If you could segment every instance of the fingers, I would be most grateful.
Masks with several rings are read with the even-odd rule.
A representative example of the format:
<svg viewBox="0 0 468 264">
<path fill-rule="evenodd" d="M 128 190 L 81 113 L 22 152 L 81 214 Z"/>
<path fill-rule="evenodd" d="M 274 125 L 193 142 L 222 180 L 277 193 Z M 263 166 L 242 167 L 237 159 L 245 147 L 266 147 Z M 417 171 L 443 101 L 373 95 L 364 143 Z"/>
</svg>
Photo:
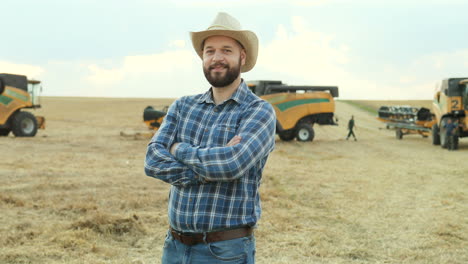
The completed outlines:
<svg viewBox="0 0 468 264">
<path fill-rule="evenodd" d="M 175 153 L 177 146 L 179 143 L 174 143 L 170 148 L 170 152 L 174 157 L 175 155 Z"/>
<path fill-rule="evenodd" d="M 235 136 L 228 142 L 226 146 L 230 146 L 228 147 L 233 146 L 239 144 L 241 140 L 241 137 L 237 135 Z"/>
</svg>

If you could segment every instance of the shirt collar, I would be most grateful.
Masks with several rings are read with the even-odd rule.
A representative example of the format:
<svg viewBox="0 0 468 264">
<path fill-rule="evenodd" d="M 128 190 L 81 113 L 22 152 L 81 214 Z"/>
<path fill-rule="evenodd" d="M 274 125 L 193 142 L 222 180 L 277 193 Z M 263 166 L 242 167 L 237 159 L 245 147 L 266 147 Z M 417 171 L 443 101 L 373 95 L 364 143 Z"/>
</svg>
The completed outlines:
<svg viewBox="0 0 468 264">
<path fill-rule="evenodd" d="M 227 99 L 226 101 L 232 100 L 238 103 L 239 104 L 244 101 L 245 97 L 247 96 L 248 88 L 246 84 L 243 79 L 242 79 L 240 84 L 234 93 L 232 94 L 231 98 Z M 214 101 L 212 97 L 212 88 L 211 88 L 206 92 L 198 99 L 198 103 L 213 103 L 214 105 Z"/>
</svg>

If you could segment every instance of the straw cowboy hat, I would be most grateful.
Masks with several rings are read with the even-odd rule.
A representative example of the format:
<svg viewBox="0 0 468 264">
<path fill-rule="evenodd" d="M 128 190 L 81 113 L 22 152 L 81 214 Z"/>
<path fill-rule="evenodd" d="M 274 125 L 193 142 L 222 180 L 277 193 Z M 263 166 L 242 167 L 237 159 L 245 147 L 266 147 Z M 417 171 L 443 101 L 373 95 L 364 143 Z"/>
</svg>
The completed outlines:
<svg viewBox="0 0 468 264">
<path fill-rule="evenodd" d="M 206 38 L 213 36 L 226 36 L 234 39 L 241 43 L 247 53 L 245 65 L 241 66 L 241 72 L 247 72 L 255 66 L 258 54 L 258 39 L 254 32 L 246 30 L 242 30 L 239 22 L 235 18 L 224 12 L 220 12 L 209 27 L 204 31 L 194 32 L 190 32 L 192 43 L 195 50 L 201 59 L 203 56 L 203 43 Z"/>
</svg>

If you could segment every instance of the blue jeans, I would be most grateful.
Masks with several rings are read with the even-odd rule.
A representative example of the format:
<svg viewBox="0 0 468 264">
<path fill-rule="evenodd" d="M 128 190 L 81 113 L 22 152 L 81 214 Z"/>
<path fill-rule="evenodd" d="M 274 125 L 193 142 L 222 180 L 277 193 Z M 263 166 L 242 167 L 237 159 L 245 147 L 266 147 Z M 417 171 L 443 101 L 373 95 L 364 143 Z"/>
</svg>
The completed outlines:
<svg viewBox="0 0 468 264">
<path fill-rule="evenodd" d="M 255 238 L 253 234 L 251 236 L 229 240 L 210 243 L 201 243 L 191 246 L 186 245 L 175 239 L 173 237 L 170 232 L 168 232 L 164 244 L 162 260 L 162 264 L 214 264 L 255 264 Z"/>
</svg>

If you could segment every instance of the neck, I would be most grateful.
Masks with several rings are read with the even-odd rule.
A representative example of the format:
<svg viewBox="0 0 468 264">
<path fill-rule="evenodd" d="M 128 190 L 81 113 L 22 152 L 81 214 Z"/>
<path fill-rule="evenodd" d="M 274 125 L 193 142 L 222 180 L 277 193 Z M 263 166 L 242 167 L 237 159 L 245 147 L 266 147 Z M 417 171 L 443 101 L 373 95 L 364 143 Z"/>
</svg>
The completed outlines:
<svg viewBox="0 0 468 264">
<path fill-rule="evenodd" d="M 236 91 L 239 86 L 241 82 L 241 80 L 240 75 L 234 82 L 227 86 L 223 87 L 216 87 L 212 86 L 212 93 L 213 99 L 216 105 L 220 104 L 231 97 L 234 92 Z"/>
</svg>

